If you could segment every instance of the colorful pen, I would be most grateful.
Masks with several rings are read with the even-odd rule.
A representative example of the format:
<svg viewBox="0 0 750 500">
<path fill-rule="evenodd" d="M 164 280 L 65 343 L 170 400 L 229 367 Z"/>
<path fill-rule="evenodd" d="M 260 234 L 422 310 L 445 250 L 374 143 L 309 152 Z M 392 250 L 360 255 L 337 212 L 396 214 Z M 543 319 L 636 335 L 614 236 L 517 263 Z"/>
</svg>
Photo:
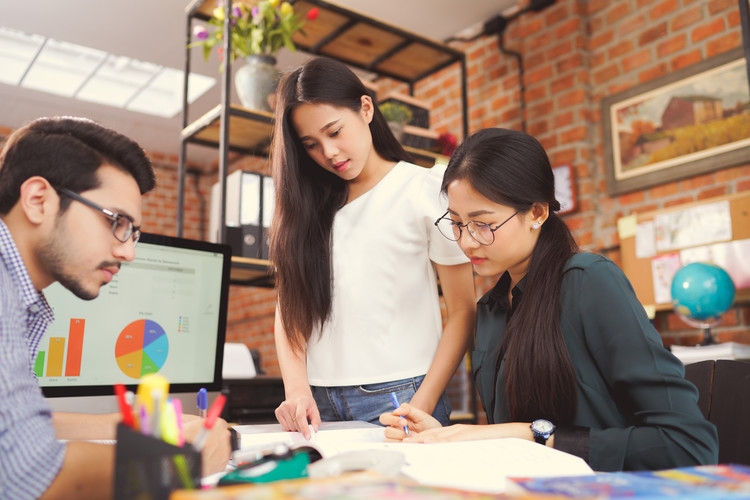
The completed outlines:
<svg viewBox="0 0 750 500">
<path fill-rule="evenodd" d="M 208 406 L 208 402 L 207 391 L 205 388 L 201 388 L 197 394 L 196 400 L 197 406 L 199 410 L 199 414 L 201 418 L 206 418 L 206 413 Z"/>
<path fill-rule="evenodd" d="M 400 405 L 397 396 L 395 392 L 391 392 L 390 394 L 391 398 L 394 408 L 394 410 L 399 408 Z M 408 425 L 407 425 L 403 427 L 403 429 L 406 435 L 409 435 L 409 430 Z"/>
<path fill-rule="evenodd" d="M 176 418 L 176 422 L 178 434 L 178 440 L 177 445 L 181 447 L 184 445 L 184 434 L 182 418 L 182 405 L 180 399 L 174 398 L 176 399 L 172 399 L 172 402 Z"/>
<path fill-rule="evenodd" d="M 208 411 L 206 418 L 204 419 L 203 426 L 201 430 L 193 444 L 196 450 L 200 451 L 205 443 L 208 433 L 221 413 L 226 399 L 225 394 L 219 394 Z"/>
<path fill-rule="evenodd" d="M 132 409 L 127 399 L 125 386 L 122 384 L 116 384 L 114 389 L 122 416 L 122 423 L 130 428 L 134 428 L 134 418 Z"/>
</svg>

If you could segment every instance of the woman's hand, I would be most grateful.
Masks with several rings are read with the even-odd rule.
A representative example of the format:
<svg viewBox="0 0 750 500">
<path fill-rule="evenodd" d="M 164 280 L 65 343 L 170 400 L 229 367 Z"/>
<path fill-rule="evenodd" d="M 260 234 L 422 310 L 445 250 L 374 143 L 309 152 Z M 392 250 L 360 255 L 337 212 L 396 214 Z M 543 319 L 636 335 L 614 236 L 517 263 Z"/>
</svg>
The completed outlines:
<svg viewBox="0 0 750 500">
<path fill-rule="evenodd" d="M 279 407 L 275 410 L 275 415 L 284 430 L 289 431 L 300 431 L 308 441 L 311 437 L 311 432 L 308 425 L 312 425 L 315 431 L 319 429 L 321 422 L 320 414 L 314 399 L 311 394 L 291 397 L 282 402 Z"/>
<path fill-rule="evenodd" d="M 396 409 L 391 413 L 384 413 L 379 418 L 380 423 L 386 426 L 385 433 L 386 441 L 403 441 L 407 436 L 404 427 L 408 426 L 410 433 L 418 433 L 428 429 L 437 428 L 442 428 L 440 422 L 424 411 L 408 403 L 403 403 L 400 407 Z"/>
</svg>

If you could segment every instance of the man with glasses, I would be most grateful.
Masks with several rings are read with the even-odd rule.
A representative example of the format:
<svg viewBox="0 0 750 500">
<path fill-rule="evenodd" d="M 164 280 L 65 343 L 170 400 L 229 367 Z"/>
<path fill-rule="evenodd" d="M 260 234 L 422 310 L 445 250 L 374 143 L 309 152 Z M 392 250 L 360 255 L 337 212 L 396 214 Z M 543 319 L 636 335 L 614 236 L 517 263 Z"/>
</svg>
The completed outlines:
<svg viewBox="0 0 750 500">
<path fill-rule="evenodd" d="M 114 464 L 114 447 L 75 440 L 88 439 L 113 439 L 119 415 L 88 415 L 68 413 L 52 413 L 40 390 L 33 369 L 39 342 L 54 316 L 41 291 L 56 280 L 80 298 L 90 300 L 98 296 L 101 287 L 111 281 L 123 261 L 133 261 L 142 218 L 141 196 L 156 185 L 153 169 L 143 150 L 132 140 L 87 120 L 72 118 L 42 118 L 18 130 L 9 137 L 0 155 L 0 451 L 0 498 L 106 498 L 112 496 Z M 227 424 L 222 421 L 211 434 L 203 452 L 204 472 L 223 470 L 230 453 Z M 187 423 L 186 436 L 196 436 L 203 422 L 196 418 Z M 58 439 L 72 440 L 64 445 Z"/>
</svg>

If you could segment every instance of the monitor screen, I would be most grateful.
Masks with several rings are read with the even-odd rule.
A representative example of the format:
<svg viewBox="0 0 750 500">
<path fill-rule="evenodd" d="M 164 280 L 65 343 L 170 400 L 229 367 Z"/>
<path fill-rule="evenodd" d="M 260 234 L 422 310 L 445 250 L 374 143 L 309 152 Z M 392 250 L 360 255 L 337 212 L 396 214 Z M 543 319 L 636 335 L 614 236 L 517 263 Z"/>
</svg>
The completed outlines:
<svg viewBox="0 0 750 500">
<path fill-rule="evenodd" d="M 225 336 L 231 252 L 229 246 L 205 242 L 144 233 L 138 243 L 134 260 L 123 264 L 111 282 L 101 288 L 99 296 L 91 301 L 81 300 L 56 282 L 43 291 L 56 317 L 41 342 L 34 369 L 46 397 L 112 395 L 114 383 L 122 383 L 134 390 L 143 376 L 153 373 L 164 375 L 170 381 L 170 392 L 193 392 L 202 387 L 214 392 L 221 389 L 221 374 Z"/>
</svg>

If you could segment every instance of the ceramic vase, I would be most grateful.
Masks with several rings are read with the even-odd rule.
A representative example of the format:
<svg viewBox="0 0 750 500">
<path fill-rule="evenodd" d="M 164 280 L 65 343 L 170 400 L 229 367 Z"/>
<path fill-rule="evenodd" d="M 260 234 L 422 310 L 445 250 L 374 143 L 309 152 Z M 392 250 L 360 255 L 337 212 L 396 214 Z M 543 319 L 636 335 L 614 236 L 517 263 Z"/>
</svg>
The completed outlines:
<svg viewBox="0 0 750 500">
<path fill-rule="evenodd" d="M 281 74 L 276 67 L 276 60 L 274 56 L 268 55 L 250 55 L 245 57 L 246 63 L 235 71 L 235 88 L 243 108 L 260 111 L 273 111 L 273 104 L 275 92 Z"/>
</svg>

